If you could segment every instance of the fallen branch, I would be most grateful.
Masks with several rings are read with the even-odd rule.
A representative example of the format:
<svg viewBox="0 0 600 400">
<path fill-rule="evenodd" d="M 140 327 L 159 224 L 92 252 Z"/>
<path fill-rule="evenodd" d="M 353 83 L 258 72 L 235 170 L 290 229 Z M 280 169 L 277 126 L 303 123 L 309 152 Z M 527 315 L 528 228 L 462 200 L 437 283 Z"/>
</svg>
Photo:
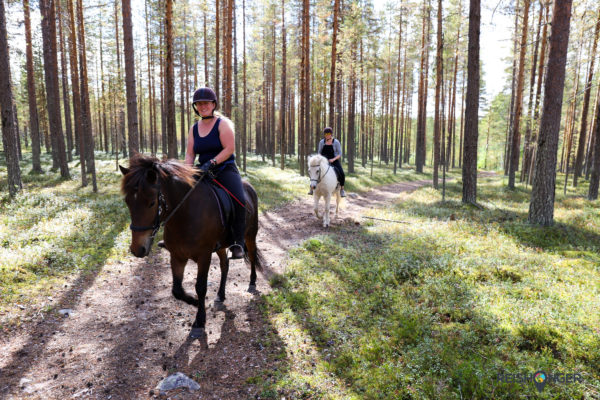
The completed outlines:
<svg viewBox="0 0 600 400">
<path fill-rule="evenodd" d="M 377 218 L 373 217 L 363 216 L 361 217 L 364 218 L 370 219 L 384 221 L 389 222 L 402 223 L 406 224 L 410 223 L 406 221 L 393 220 Z"/>
</svg>

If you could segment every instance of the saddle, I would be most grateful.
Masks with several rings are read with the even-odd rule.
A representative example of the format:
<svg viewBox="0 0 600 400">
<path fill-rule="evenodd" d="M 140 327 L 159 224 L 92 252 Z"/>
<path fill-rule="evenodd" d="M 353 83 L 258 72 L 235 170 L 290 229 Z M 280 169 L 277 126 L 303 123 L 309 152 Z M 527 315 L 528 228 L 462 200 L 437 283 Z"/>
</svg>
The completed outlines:
<svg viewBox="0 0 600 400">
<path fill-rule="evenodd" d="M 214 195 L 218 205 L 219 213 L 222 225 L 225 227 L 226 231 L 225 241 L 217 243 L 214 252 L 224 247 L 233 242 L 233 234 L 232 225 L 231 225 L 235 218 L 235 210 L 232 199 L 225 190 L 213 182 L 207 180 L 206 182 Z"/>
</svg>

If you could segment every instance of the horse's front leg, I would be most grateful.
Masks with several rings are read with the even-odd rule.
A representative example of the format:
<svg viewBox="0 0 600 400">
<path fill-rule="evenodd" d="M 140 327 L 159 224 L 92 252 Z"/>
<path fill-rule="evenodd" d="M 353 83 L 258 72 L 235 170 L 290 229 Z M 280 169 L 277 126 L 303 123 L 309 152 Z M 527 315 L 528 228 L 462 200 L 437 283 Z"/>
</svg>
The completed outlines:
<svg viewBox="0 0 600 400">
<path fill-rule="evenodd" d="M 191 305 L 198 306 L 199 303 L 198 300 L 189 295 L 184 289 L 182 285 L 185 267 L 188 259 L 179 258 L 175 257 L 171 252 L 171 267 L 173 280 L 172 293 L 175 298 L 183 301 Z"/>
<path fill-rule="evenodd" d="M 217 295 L 216 302 L 220 303 L 224 302 L 226 297 L 225 292 L 226 283 L 229 267 L 229 261 L 227 257 L 226 250 L 224 247 L 217 252 L 220 262 L 221 278 L 219 288 Z"/>
<path fill-rule="evenodd" d="M 207 280 L 210 267 L 211 257 L 212 253 L 209 251 L 197 258 L 196 262 L 198 266 L 197 278 L 195 287 L 199 302 L 196 318 L 194 322 L 189 336 L 192 338 L 200 338 L 206 335 L 204 330 L 206 321 L 205 300 L 207 289 Z"/>
<path fill-rule="evenodd" d="M 336 201 L 335 218 L 337 219 L 338 217 L 339 205 L 341 201 L 340 191 L 338 190 L 336 193 Z"/>
<path fill-rule="evenodd" d="M 313 197 L 314 199 L 314 210 L 316 217 L 320 219 L 321 217 L 319 214 L 318 210 L 318 206 L 320 197 L 321 196 L 316 193 L 316 189 Z"/>
<path fill-rule="evenodd" d="M 323 219 L 323 227 L 327 228 L 328 226 L 329 228 L 330 220 L 330 207 L 331 195 L 330 193 L 325 196 L 325 207 Z"/>
</svg>

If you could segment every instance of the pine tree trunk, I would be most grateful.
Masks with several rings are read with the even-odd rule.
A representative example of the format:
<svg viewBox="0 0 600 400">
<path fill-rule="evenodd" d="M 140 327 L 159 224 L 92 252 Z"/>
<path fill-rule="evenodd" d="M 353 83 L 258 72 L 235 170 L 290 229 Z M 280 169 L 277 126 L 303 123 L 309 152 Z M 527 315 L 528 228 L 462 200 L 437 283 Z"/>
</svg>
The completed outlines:
<svg viewBox="0 0 600 400">
<path fill-rule="evenodd" d="M 65 52 L 64 39 L 62 28 L 62 12 L 60 8 L 60 3 L 57 3 L 57 12 L 58 20 L 61 60 L 61 73 L 63 96 L 63 105 L 66 129 L 67 149 L 67 161 L 69 162 L 73 160 L 72 156 L 73 144 L 73 134 L 72 129 L 70 105 L 68 91 L 68 76 Z"/>
<path fill-rule="evenodd" d="M 442 28 L 442 0 L 438 0 L 437 21 L 437 43 L 436 66 L 436 77 L 435 100 L 434 129 L 434 146 L 433 175 L 433 186 L 436 190 L 438 187 L 438 172 L 440 160 L 440 137 L 441 133 L 440 118 L 440 102 L 442 78 L 443 49 Z"/>
<path fill-rule="evenodd" d="M 522 102 L 524 82 L 524 73 L 528 27 L 528 23 L 530 0 L 524 0 L 524 5 L 521 40 L 520 45 L 519 64 L 515 97 L 515 107 L 513 123 L 511 131 L 511 138 L 510 159 L 509 170 L 508 189 L 515 189 L 515 173 L 518 168 L 520 152 L 520 123 L 522 111 Z"/>
<path fill-rule="evenodd" d="M 600 28 L 600 12 L 598 12 L 598 16 L 596 22 L 593 44 L 590 56 L 590 63 L 587 76 L 581 120 L 581 124 L 577 151 L 576 156 L 574 169 L 573 186 L 576 187 L 578 179 L 581 175 L 585 151 L 587 128 L 587 118 L 592 85 L 595 65 L 595 61 L 598 39 Z"/>
<path fill-rule="evenodd" d="M 133 38 L 130 0 L 122 0 L 123 34 L 124 55 L 125 65 L 126 92 L 127 104 L 128 132 L 128 150 L 130 157 L 134 154 L 139 152 L 139 135 L 137 109 L 137 100 L 135 76 L 135 63 Z"/>
<path fill-rule="evenodd" d="M 336 70 L 337 48 L 337 38 L 339 27 L 338 21 L 340 8 L 340 0 L 334 0 L 333 23 L 332 39 L 331 60 L 331 66 L 329 86 L 329 119 L 328 123 L 330 127 L 334 127 L 334 118 L 335 112 L 334 108 L 335 100 L 335 90 Z"/>
<path fill-rule="evenodd" d="M 22 188 L 21 174 L 19 162 L 15 121 L 13 106 L 13 96 L 10 73 L 9 51 L 7 37 L 6 15 L 4 5 L 4 0 L 0 0 L 0 71 L 6 71 L 0 74 L 0 104 L 2 127 L 3 148 L 7 166 L 8 190 L 11 197 L 15 196 Z"/>
<path fill-rule="evenodd" d="M 242 139 L 242 143 L 243 171 L 246 172 L 247 144 L 247 77 L 247 72 L 246 49 L 246 21 L 245 4 L 245 0 L 243 0 L 243 6 L 242 10 L 243 16 L 243 34 L 242 32 L 243 40 L 243 116 Z"/>
<path fill-rule="evenodd" d="M 81 102 L 82 120 L 83 134 L 85 138 L 86 168 L 92 175 L 92 184 L 93 192 L 97 192 L 97 185 L 94 154 L 94 142 L 92 134 L 91 113 L 90 106 L 88 85 L 87 62 L 85 36 L 85 25 L 83 11 L 82 0 L 77 0 L 78 28 L 79 58 L 79 66 L 81 90 Z"/>
<path fill-rule="evenodd" d="M 425 32 L 429 32 L 430 6 L 424 0 L 423 9 L 423 21 L 421 41 L 421 55 L 418 98 L 417 131 L 416 141 L 415 158 L 416 171 L 422 174 L 426 156 L 426 121 L 427 117 L 426 112 L 427 99 L 428 61 L 429 34 Z"/>
<path fill-rule="evenodd" d="M 73 97 L 73 104 L 75 128 L 75 140 L 77 143 L 77 149 L 76 153 L 80 158 L 80 166 L 82 183 L 82 187 L 88 186 L 87 177 L 85 170 L 85 136 L 83 132 L 81 109 L 81 103 L 80 88 L 78 70 L 77 40 L 76 36 L 75 19 L 73 5 L 73 0 L 67 0 L 67 7 L 69 15 L 69 24 L 70 28 L 69 39 L 70 70 L 71 74 L 71 81 Z"/>
<path fill-rule="evenodd" d="M 145 10 L 145 17 L 146 39 L 147 61 L 148 82 L 149 114 L 149 126 L 150 130 L 149 134 L 150 138 L 150 154 L 155 155 L 157 150 L 156 147 L 156 127 L 154 117 L 154 108 L 153 85 L 153 78 L 152 80 L 153 72 L 151 57 L 149 32 L 148 15 L 148 0 L 144 0 Z"/>
<path fill-rule="evenodd" d="M 62 128 L 59 88 L 58 77 L 56 31 L 55 4 L 53 0 L 40 0 L 40 9 L 42 13 L 42 31 L 43 43 L 44 65 L 49 123 L 53 146 L 53 159 L 55 155 L 61 175 L 64 179 L 69 179 L 70 177 L 65 150 L 65 146 Z"/>
<path fill-rule="evenodd" d="M 41 165 L 40 133 L 37 106 L 37 102 L 35 82 L 35 75 L 33 63 L 33 58 L 31 32 L 31 24 L 29 0 L 23 0 L 26 46 L 27 83 L 27 87 L 29 111 L 29 122 L 32 146 L 32 171 L 38 173 L 43 172 Z"/>
<path fill-rule="evenodd" d="M 468 44 L 468 72 L 465 117 L 464 147 L 462 172 L 463 184 L 463 193 L 462 202 L 475 204 L 477 196 L 477 153 L 478 131 L 479 86 L 480 72 L 479 48 L 480 26 L 480 0 L 470 0 Z"/>
<path fill-rule="evenodd" d="M 286 130 L 286 121 L 287 111 L 286 107 L 287 87 L 287 75 L 286 77 L 287 70 L 286 61 L 287 51 L 285 19 L 285 0 L 282 0 L 281 7 L 282 5 L 282 56 L 281 91 L 280 118 L 280 158 L 281 156 L 280 165 L 283 171 L 285 167 Z"/>
<path fill-rule="evenodd" d="M 530 172 L 529 171 L 531 152 L 531 137 L 533 118 L 533 96 L 536 77 L 536 70 L 539 46 L 541 26 L 542 26 L 543 13 L 544 7 L 540 4 L 534 51 L 532 55 L 530 78 L 529 94 L 527 118 L 525 133 L 525 139 L 523 149 L 523 154 L 521 172 L 520 182 L 525 181 Z M 535 7 L 535 2 L 534 4 L 533 10 Z"/>
<path fill-rule="evenodd" d="M 168 157 L 172 159 L 177 158 L 177 141 L 175 121 L 175 92 L 173 47 L 173 26 L 172 22 L 173 14 L 173 0 L 166 0 L 165 29 L 166 59 L 165 95 L 166 109 L 166 126 L 168 146 L 167 153 Z"/>
<path fill-rule="evenodd" d="M 600 133 L 600 98 L 598 98 L 596 104 L 596 114 L 595 129 L 593 134 L 594 138 L 592 142 L 596 143 L 594 145 L 593 155 L 590 157 L 593 161 L 591 172 L 590 182 L 588 192 L 588 200 L 597 200 L 598 196 L 598 192 L 600 180 L 600 139 L 599 141 Z"/>
<path fill-rule="evenodd" d="M 511 156 L 512 130 L 514 122 L 514 109 L 516 90 L 515 86 L 517 73 L 517 60 L 516 56 L 518 45 L 518 40 L 519 0 L 516 0 L 515 9 L 515 24 L 513 48 L 512 54 L 513 54 L 512 76 L 511 89 L 511 99 L 509 109 L 509 123 L 507 127 L 505 150 L 504 169 L 505 175 L 509 175 L 509 171 Z"/>
<path fill-rule="evenodd" d="M 534 115 L 533 120 L 534 126 L 533 130 L 534 134 L 532 138 L 532 143 L 533 147 L 531 157 L 530 155 L 528 183 L 531 185 L 533 181 L 533 169 L 537 152 L 537 135 L 539 124 L 540 113 L 539 106 L 541 99 L 542 82 L 544 78 L 544 73 L 546 62 L 547 39 L 549 12 L 550 2 L 546 2 L 544 16 L 545 14 L 545 21 L 543 25 L 542 38 L 542 44 L 538 66 L 538 78 L 536 90 L 536 94 L 534 104 Z"/>
<path fill-rule="evenodd" d="M 551 30 L 550 45 L 546 76 L 544 86 L 544 101 L 538 143 L 538 150 L 536 159 L 529 214 L 529 223 L 546 226 L 553 224 L 557 154 L 559 132 L 564 85 L 571 12 L 571 0 L 555 0 Z"/>
</svg>

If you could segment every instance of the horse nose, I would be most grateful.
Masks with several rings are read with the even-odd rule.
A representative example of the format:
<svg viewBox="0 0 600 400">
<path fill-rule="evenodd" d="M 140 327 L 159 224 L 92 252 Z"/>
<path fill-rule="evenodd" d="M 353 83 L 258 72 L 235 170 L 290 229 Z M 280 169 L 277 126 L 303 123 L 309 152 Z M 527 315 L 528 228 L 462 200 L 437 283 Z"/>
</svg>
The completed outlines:
<svg viewBox="0 0 600 400">
<path fill-rule="evenodd" d="M 132 254 L 137 257 L 144 257 L 146 254 L 146 250 L 145 246 L 140 246 L 137 250 L 132 246 L 131 245 L 130 248 Z"/>
</svg>

